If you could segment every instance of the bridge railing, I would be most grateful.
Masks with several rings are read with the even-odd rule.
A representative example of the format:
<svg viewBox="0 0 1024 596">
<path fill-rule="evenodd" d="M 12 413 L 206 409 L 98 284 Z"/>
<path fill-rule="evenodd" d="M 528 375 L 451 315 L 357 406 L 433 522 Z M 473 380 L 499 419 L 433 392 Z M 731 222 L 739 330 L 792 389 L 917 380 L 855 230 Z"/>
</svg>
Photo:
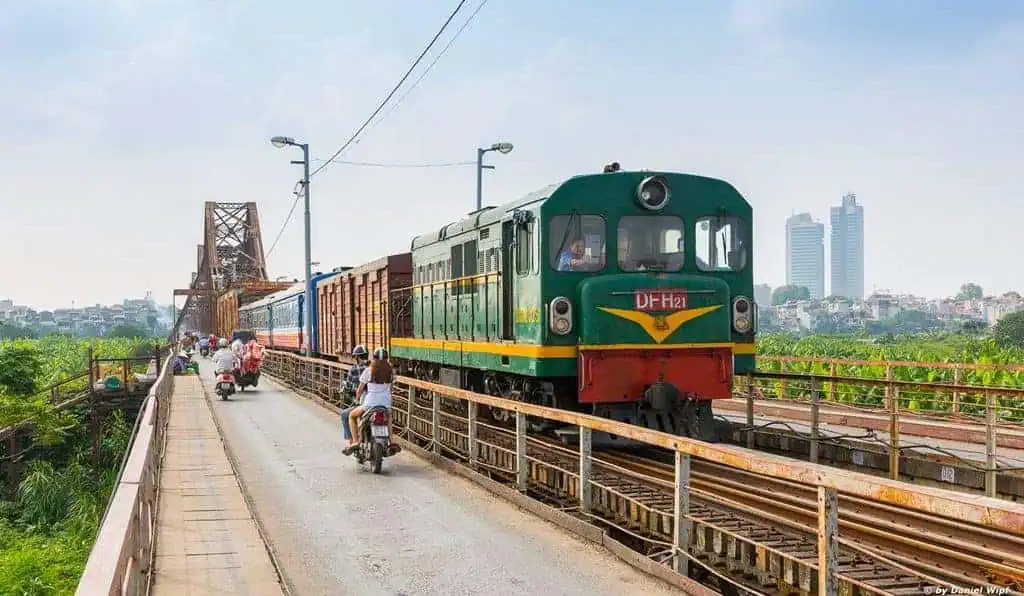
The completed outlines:
<svg viewBox="0 0 1024 596">
<path fill-rule="evenodd" d="M 1001 500 L 911 484 L 721 444 L 712 444 L 595 416 L 485 395 L 407 377 L 397 377 L 395 383 L 396 395 L 406 391 L 407 398 L 396 401 L 393 421 L 399 432 L 409 429 L 413 420 L 420 418 L 429 430 L 432 450 L 441 454 L 443 433 L 452 431 L 442 426 L 442 418 L 451 416 L 442 410 L 442 399 L 466 405 L 466 435 L 470 462 L 475 461 L 483 446 L 478 436 L 477 409 L 489 408 L 507 411 L 515 422 L 515 447 L 509 453 L 514 463 L 515 481 L 520 491 L 526 492 L 531 459 L 527 439 L 527 416 L 573 425 L 580 428 L 579 467 L 571 473 L 584 488 L 576 490 L 582 510 L 589 510 L 591 491 L 585 488 L 597 483 L 592 479 L 592 432 L 601 432 L 673 451 L 675 456 L 675 493 L 673 517 L 673 551 L 678 571 L 686 570 L 682 554 L 689 543 L 694 521 L 690 516 L 691 457 L 735 469 L 814 487 L 818 496 L 817 525 L 819 585 L 835 586 L 838 572 L 838 493 L 933 516 L 950 518 L 1024 536 L 1024 505 Z M 344 365 L 268 349 L 264 365 L 267 373 L 297 388 L 314 394 L 328 402 L 335 404 Z M 430 406 L 419 406 L 416 401 L 427 402 Z M 408 411 L 402 412 L 402 400 Z"/>
<path fill-rule="evenodd" d="M 140 414 L 133 442 L 78 587 L 76 594 L 84 596 L 123 594 L 142 594 L 148 591 L 150 569 L 155 535 L 158 477 L 171 396 L 175 385 L 169 356 L 161 369 L 158 379 L 150 389 Z"/>
</svg>

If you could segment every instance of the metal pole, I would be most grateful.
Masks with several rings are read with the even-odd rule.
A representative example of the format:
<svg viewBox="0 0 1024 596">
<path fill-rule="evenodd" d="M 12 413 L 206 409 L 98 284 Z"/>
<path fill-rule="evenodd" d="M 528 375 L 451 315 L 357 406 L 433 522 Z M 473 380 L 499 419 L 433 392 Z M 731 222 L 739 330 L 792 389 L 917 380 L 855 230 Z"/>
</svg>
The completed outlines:
<svg viewBox="0 0 1024 596">
<path fill-rule="evenodd" d="M 589 513 L 591 509 L 591 486 L 592 464 L 591 458 L 592 450 L 592 429 L 588 427 L 579 426 L 579 471 L 578 494 L 581 512 Z"/>
<path fill-rule="evenodd" d="M 679 452 L 675 452 L 675 489 L 673 545 L 675 557 L 675 571 L 685 576 L 688 575 L 689 563 L 689 551 L 692 522 L 689 518 L 690 506 L 691 461 L 689 455 Z"/>
<path fill-rule="evenodd" d="M 305 247 L 305 315 L 306 355 L 312 357 L 312 318 L 311 307 L 313 300 L 311 254 L 310 194 L 310 169 L 309 144 L 302 144 L 304 173 L 304 189 Z"/>
<path fill-rule="evenodd" d="M 819 594 L 823 596 L 836 596 L 838 589 L 837 566 L 839 524 L 838 523 L 838 506 L 837 493 L 835 489 L 818 486 L 818 568 L 819 574 L 818 578 Z"/>
<path fill-rule="evenodd" d="M 478 148 L 477 151 L 477 164 L 476 173 L 477 177 L 476 188 L 476 210 L 479 211 L 482 207 L 482 181 L 483 157 L 487 150 Z"/>
<path fill-rule="evenodd" d="M 820 394 L 820 385 L 818 379 L 811 379 L 811 403 L 810 408 L 811 412 L 811 435 L 809 447 L 809 458 L 811 463 L 818 463 L 819 453 L 820 427 L 820 412 L 819 408 Z"/>
</svg>

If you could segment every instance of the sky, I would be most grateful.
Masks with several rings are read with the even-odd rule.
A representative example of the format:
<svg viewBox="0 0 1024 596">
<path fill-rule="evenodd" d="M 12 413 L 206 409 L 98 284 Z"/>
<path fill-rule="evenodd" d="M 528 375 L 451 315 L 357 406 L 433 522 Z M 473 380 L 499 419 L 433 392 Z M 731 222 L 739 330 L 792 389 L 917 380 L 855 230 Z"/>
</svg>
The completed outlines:
<svg viewBox="0 0 1024 596">
<path fill-rule="evenodd" d="M 602 0 L 490 0 L 419 85 L 367 130 L 339 159 L 397 165 L 472 162 L 477 147 L 504 140 L 516 146 L 510 155 L 488 154 L 496 169 L 484 173 L 484 204 L 502 204 L 554 182 L 619 161 L 624 168 L 691 172 L 728 180 L 752 203 L 755 216 L 755 281 L 776 286 L 785 283 L 785 218 L 804 210 L 823 222 L 845 192 L 855 192 L 865 210 L 866 286 L 931 296 L 952 295 L 961 283 L 973 280 L 991 294 L 1024 289 L 1021 224 L 1024 220 L 1024 3 L 1014 0 L 845 0 L 639 0 L 626 4 Z M 289 163 L 299 152 L 274 149 L 267 139 L 283 134 L 310 143 L 314 160 L 330 157 L 370 114 L 446 19 L 456 1 L 254 0 L 37 0 L 6 5 L 0 17 L 0 297 L 41 308 L 113 302 L 151 290 L 161 304 L 189 283 L 202 233 L 204 201 L 257 201 L 266 250 L 284 230 L 267 259 L 271 277 L 303 275 L 302 208 L 283 229 L 300 169 Z M 410 238 L 459 218 L 475 206 L 474 166 L 403 168 L 342 164 L 330 164 L 311 184 L 313 258 L 324 270 L 407 250 Z M 439 51 L 480 0 L 470 0 L 435 49 Z"/>
</svg>

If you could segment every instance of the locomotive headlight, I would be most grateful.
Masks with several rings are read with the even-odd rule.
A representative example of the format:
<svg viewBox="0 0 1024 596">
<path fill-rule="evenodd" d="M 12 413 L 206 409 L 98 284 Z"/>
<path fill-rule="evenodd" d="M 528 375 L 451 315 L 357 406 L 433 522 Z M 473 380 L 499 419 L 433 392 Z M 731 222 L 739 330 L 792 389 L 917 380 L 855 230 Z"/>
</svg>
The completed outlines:
<svg viewBox="0 0 1024 596">
<path fill-rule="evenodd" d="M 750 300 L 742 295 L 733 300 L 733 327 L 739 333 L 747 333 L 753 328 L 751 314 L 752 306 Z"/>
<path fill-rule="evenodd" d="M 655 211 L 660 210 L 666 206 L 670 197 L 670 191 L 666 180 L 660 176 L 652 176 L 644 179 L 637 188 L 637 200 L 641 206 L 649 210 Z"/>
<path fill-rule="evenodd" d="M 572 305 L 568 298 L 562 297 L 556 297 L 550 302 L 549 317 L 549 326 L 552 332 L 559 335 L 566 335 L 572 331 Z"/>
</svg>

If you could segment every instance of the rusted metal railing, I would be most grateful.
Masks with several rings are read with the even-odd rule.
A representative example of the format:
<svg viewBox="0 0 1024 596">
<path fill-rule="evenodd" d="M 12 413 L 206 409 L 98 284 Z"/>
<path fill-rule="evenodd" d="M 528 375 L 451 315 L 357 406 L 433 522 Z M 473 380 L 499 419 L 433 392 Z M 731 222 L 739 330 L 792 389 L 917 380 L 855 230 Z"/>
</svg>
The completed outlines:
<svg viewBox="0 0 1024 596">
<path fill-rule="evenodd" d="M 409 417 L 417 398 L 429 402 L 430 444 L 435 453 L 440 453 L 442 428 L 440 424 L 442 399 L 466 403 L 473 415 L 481 407 L 497 408 L 513 414 L 515 422 L 515 484 L 520 491 L 526 491 L 528 462 L 526 432 L 526 416 L 571 424 L 580 428 L 579 467 L 572 472 L 582 485 L 576 493 L 584 512 L 590 505 L 588 497 L 592 463 L 591 437 L 593 432 L 601 432 L 675 451 L 675 479 L 673 550 L 676 570 L 685 574 L 686 566 L 684 554 L 691 539 L 693 522 L 689 512 L 692 458 L 812 487 L 817 491 L 817 582 L 822 594 L 835 594 L 838 579 L 839 510 L 837 494 L 864 498 L 872 502 L 965 522 L 1024 536 L 1024 505 L 991 498 L 916 485 L 721 444 L 712 444 L 590 415 L 535 405 L 476 393 L 407 377 L 397 377 L 395 389 L 408 391 Z M 282 352 L 268 351 L 265 363 L 267 373 L 293 385 L 320 395 L 333 403 L 342 375 L 342 365 Z M 475 461 L 479 447 L 474 428 L 469 426 L 469 462 Z M 814 389 L 821 391 L 819 378 Z"/>
<path fill-rule="evenodd" d="M 857 420 L 860 425 L 886 432 L 890 438 L 884 442 L 889 455 L 889 478 L 895 480 L 900 479 L 900 456 L 907 448 L 900 445 L 901 435 L 906 434 L 901 428 L 903 421 L 921 421 L 923 415 L 908 408 L 904 395 L 913 392 L 947 392 L 979 394 L 984 395 L 984 420 L 977 426 L 983 434 L 985 490 L 987 496 L 996 497 L 1000 467 L 997 455 L 999 434 L 1011 432 L 1016 425 L 1001 422 L 998 412 L 1009 408 L 1000 404 L 998 398 L 1017 403 L 1024 401 L 1024 389 L 998 386 L 955 385 L 946 383 L 893 380 L 890 375 L 883 379 L 826 375 L 768 372 L 756 372 L 740 378 L 741 394 L 746 399 L 747 446 L 753 449 L 756 429 L 754 422 L 755 402 L 762 404 L 770 400 L 757 380 L 777 382 L 781 393 L 783 384 L 789 387 L 790 399 L 774 398 L 779 401 L 809 402 L 811 431 L 810 458 L 813 464 L 817 462 L 821 423 L 825 423 L 820 414 L 822 387 L 828 385 L 833 388 L 838 385 L 855 385 L 877 388 L 885 394 L 883 406 L 873 408 L 876 413 L 885 416 L 887 420 L 872 420 L 873 425 L 867 426 L 864 420 Z M 951 433 L 958 434 L 957 439 L 968 443 L 973 439 L 964 427 L 951 427 Z M 808 398 L 794 398 L 793 393 L 810 394 Z M 871 411 L 862 406 L 860 410 Z"/>
<path fill-rule="evenodd" d="M 168 356 L 155 384 L 151 387 L 139 416 L 140 420 L 134 440 L 111 500 L 76 593 L 83 596 L 123 594 L 143 594 L 148 592 L 149 579 L 156 525 L 157 489 L 165 431 L 174 384 L 171 362 Z"/>
</svg>

